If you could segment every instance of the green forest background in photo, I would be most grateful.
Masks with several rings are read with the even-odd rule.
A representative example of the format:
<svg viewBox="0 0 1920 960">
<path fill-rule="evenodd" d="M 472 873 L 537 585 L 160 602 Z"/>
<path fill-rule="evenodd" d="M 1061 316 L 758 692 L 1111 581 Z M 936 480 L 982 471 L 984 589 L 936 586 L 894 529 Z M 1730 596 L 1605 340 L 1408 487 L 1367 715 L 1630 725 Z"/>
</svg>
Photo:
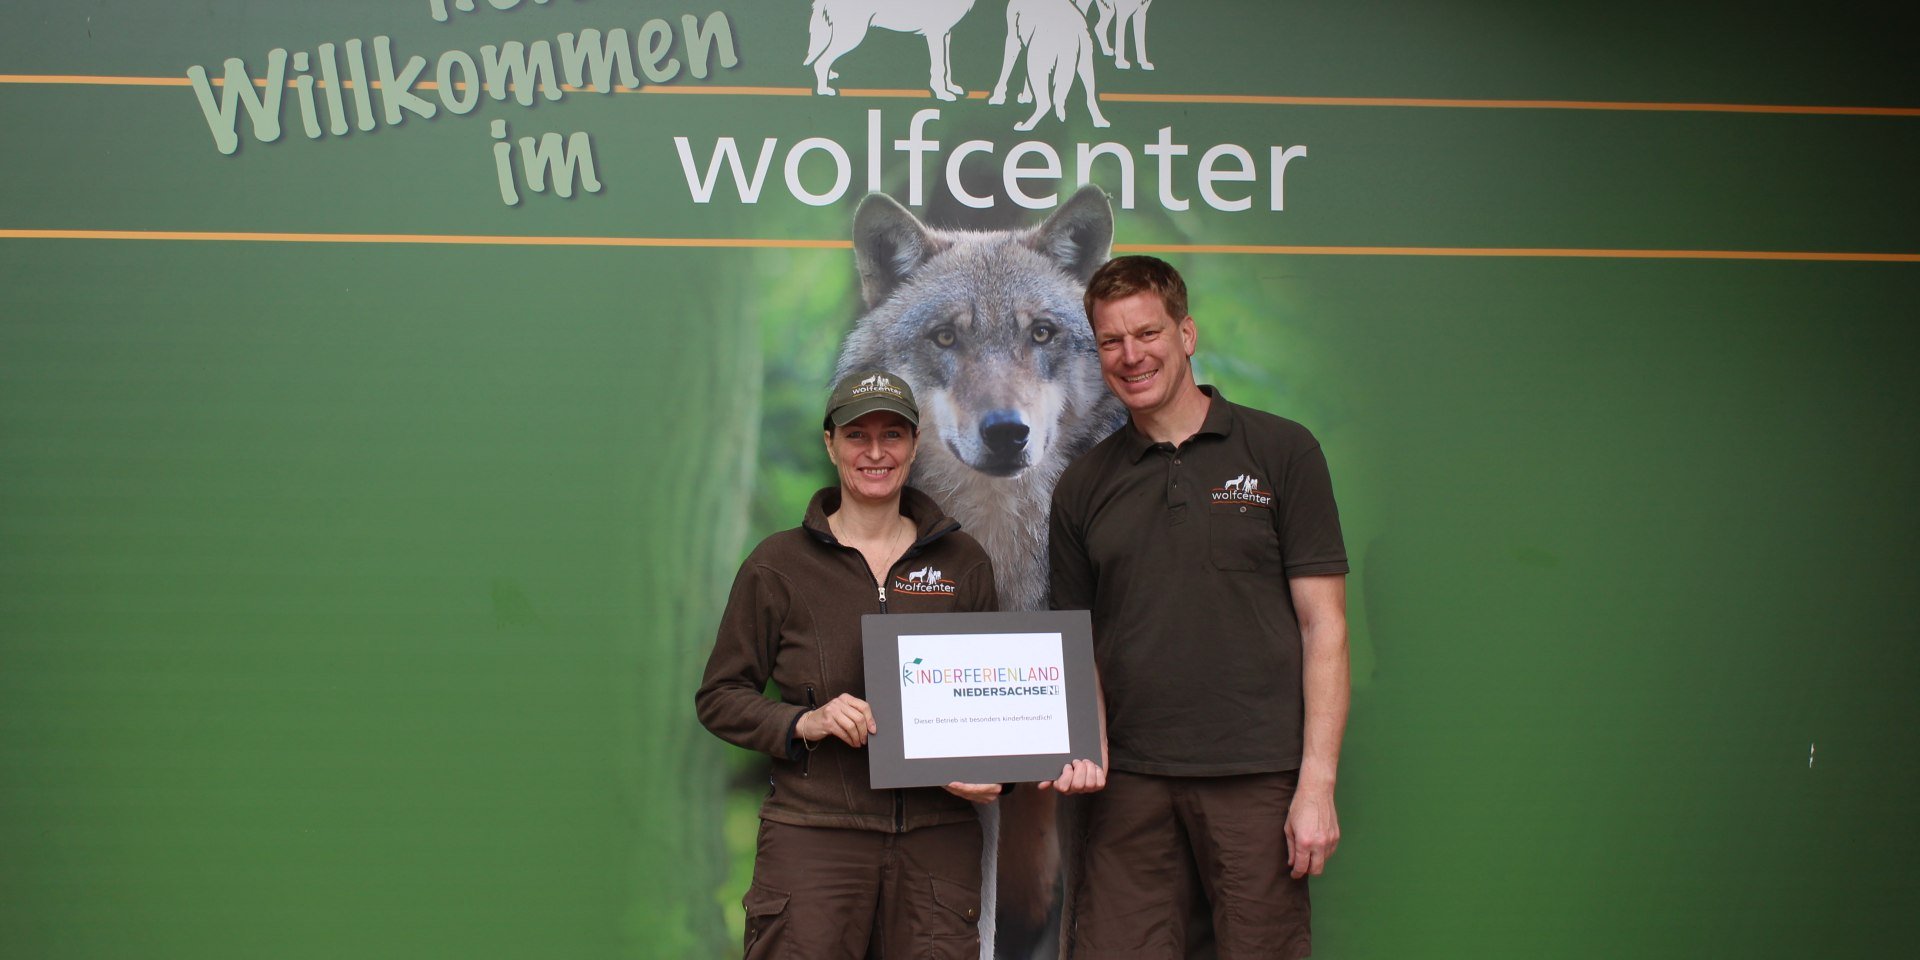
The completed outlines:
<svg viewBox="0 0 1920 960">
<path fill-rule="evenodd" d="M 1909 19 L 1881 5 L 1160 2 L 1150 10 L 1151 73 L 1095 57 L 1105 128 L 1094 127 L 1076 86 L 1065 115 L 1017 133 L 1030 107 L 932 99 L 923 39 L 879 28 L 838 62 L 840 97 L 811 96 L 806 0 L 680 7 L 649 0 L 555 0 L 431 16 L 431 2 L 12 2 L 0 11 L 0 121 L 9 133 L 0 196 L 0 954 L 33 958 L 721 957 L 735 954 L 763 767 L 698 727 L 690 700 L 733 569 L 758 538 L 791 524 L 827 471 L 816 430 L 840 341 L 862 308 L 848 230 L 866 186 L 870 110 L 880 111 L 883 191 L 907 200 L 912 115 L 932 107 L 921 218 L 980 229 L 1039 222 L 1001 187 L 998 164 L 1022 140 L 1055 145 L 1071 193 L 1075 144 L 1115 141 L 1137 158 L 1133 206 L 1111 165 L 1093 178 L 1115 198 L 1116 246 L 1173 259 L 1192 285 L 1203 380 L 1313 428 L 1329 455 L 1349 546 L 1354 698 L 1340 785 L 1342 851 L 1314 888 L 1317 957 L 1893 956 L 1914 942 L 1920 740 L 1914 619 L 1920 272 L 1920 102 Z M 237 57 L 259 78 L 271 51 L 386 36 L 399 59 L 495 45 L 659 20 L 683 69 L 648 92 L 506 101 L 309 139 L 290 87 L 280 139 L 219 153 L 186 74 Z M 587 133 L 601 189 L 500 201 L 493 120 L 511 137 Z M 1005 4 L 981 0 L 951 34 L 955 82 L 985 93 L 1001 65 Z M 787 187 L 787 152 L 808 137 L 842 146 L 852 181 L 831 203 L 806 204 Z M 674 141 L 684 137 L 702 175 L 721 136 L 752 160 L 777 138 L 757 203 L 723 170 L 698 204 Z M 1226 142 L 1249 148 L 1260 179 L 1220 185 L 1252 210 L 1214 210 L 1198 194 L 1199 155 Z M 718 13 L 735 55 L 694 77 L 683 16 Z M 995 207 L 967 209 L 945 187 L 946 155 L 968 139 L 991 144 L 962 174 Z M 1280 211 L 1269 204 L 1268 147 L 1299 146 Z M 1169 208 L 1149 145 L 1168 127 L 1181 144 Z M 815 192 L 834 179 L 824 149 L 797 168 Z"/>
</svg>

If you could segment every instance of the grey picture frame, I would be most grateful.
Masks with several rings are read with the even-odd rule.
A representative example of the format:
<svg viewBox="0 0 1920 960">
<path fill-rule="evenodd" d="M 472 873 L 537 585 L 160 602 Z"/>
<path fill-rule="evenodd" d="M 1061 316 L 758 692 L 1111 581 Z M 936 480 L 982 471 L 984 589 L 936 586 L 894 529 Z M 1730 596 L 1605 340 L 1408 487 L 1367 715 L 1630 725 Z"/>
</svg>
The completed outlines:
<svg viewBox="0 0 1920 960">
<path fill-rule="evenodd" d="M 867 699 L 881 732 L 866 743 L 872 789 L 921 786 L 943 786 L 949 782 L 984 783 L 1035 782 L 1057 778 L 1065 764 L 1076 758 L 1100 760 L 1097 676 L 1092 646 L 1090 613 L 1084 610 L 979 613 L 869 614 L 862 617 L 863 649 Z M 1058 634 L 1061 640 L 1064 695 L 1067 711 L 1069 752 L 1064 753 L 907 759 L 899 672 L 901 636 L 964 634 L 994 635 L 1034 633 Z"/>
</svg>

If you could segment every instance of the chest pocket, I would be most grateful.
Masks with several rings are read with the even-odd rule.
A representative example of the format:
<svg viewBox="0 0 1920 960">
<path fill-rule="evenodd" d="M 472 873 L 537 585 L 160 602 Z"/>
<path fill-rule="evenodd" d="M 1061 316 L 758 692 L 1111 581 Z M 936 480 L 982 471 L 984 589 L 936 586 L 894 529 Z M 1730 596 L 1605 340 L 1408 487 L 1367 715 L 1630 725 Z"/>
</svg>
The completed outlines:
<svg viewBox="0 0 1920 960">
<path fill-rule="evenodd" d="M 1212 564 L 1217 570 L 1227 571 L 1278 572 L 1281 568 L 1279 542 L 1269 509 L 1250 505 L 1213 505 L 1207 510 Z"/>
</svg>

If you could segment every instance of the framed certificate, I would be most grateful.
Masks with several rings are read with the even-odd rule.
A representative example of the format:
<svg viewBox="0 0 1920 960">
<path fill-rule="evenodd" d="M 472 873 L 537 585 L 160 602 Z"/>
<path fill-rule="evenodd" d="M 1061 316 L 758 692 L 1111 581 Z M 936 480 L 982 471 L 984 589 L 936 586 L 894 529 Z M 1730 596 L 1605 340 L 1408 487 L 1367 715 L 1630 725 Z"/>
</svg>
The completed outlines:
<svg viewBox="0 0 1920 960">
<path fill-rule="evenodd" d="M 866 743 L 872 788 L 945 785 L 950 782 L 1001 783 L 1054 779 L 1073 758 L 1100 760 L 1100 747 L 1090 615 L 1085 611 L 868 615 L 862 618 L 867 698 L 881 732 Z"/>
</svg>

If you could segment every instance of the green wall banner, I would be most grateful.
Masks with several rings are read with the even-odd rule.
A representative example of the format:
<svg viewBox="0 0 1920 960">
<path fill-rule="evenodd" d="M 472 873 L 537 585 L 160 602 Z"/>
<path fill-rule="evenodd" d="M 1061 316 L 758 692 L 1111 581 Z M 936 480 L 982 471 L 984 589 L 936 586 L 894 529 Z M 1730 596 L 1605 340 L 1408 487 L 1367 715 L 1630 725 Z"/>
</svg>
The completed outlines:
<svg viewBox="0 0 1920 960">
<path fill-rule="evenodd" d="M 1920 417 L 1920 102 L 1908 14 L 1870 3 L 1786 10 L 1743 4 L 1054 0 L 331 0 L 14 0 L 0 10 L 0 506 L 0 955 L 27 958 L 713 958 L 737 955 L 766 760 L 723 745 L 696 723 L 691 699 L 736 565 L 834 476 L 820 449 L 819 413 L 837 369 L 878 361 L 910 378 L 928 417 L 917 476 L 989 549 L 1009 607 L 1043 607 L 1045 502 L 1061 466 L 1116 424 L 1078 299 L 1088 271 L 1112 253 L 1154 253 L 1190 282 L 1201 380 L 1313 429 L 1330 461 L 1347 540 L 1354 696 L 1340 778 L 1341 852 L 1313 886 L 1320 957 L 1888 956 L 1911 951 L 1920 759 L 1920 633 L 1914 628 Z M 1062 843 L 1048 807 L 1016 800 L 1000 813 L 998 956 L 1052 957 Z"/>
</svg>

